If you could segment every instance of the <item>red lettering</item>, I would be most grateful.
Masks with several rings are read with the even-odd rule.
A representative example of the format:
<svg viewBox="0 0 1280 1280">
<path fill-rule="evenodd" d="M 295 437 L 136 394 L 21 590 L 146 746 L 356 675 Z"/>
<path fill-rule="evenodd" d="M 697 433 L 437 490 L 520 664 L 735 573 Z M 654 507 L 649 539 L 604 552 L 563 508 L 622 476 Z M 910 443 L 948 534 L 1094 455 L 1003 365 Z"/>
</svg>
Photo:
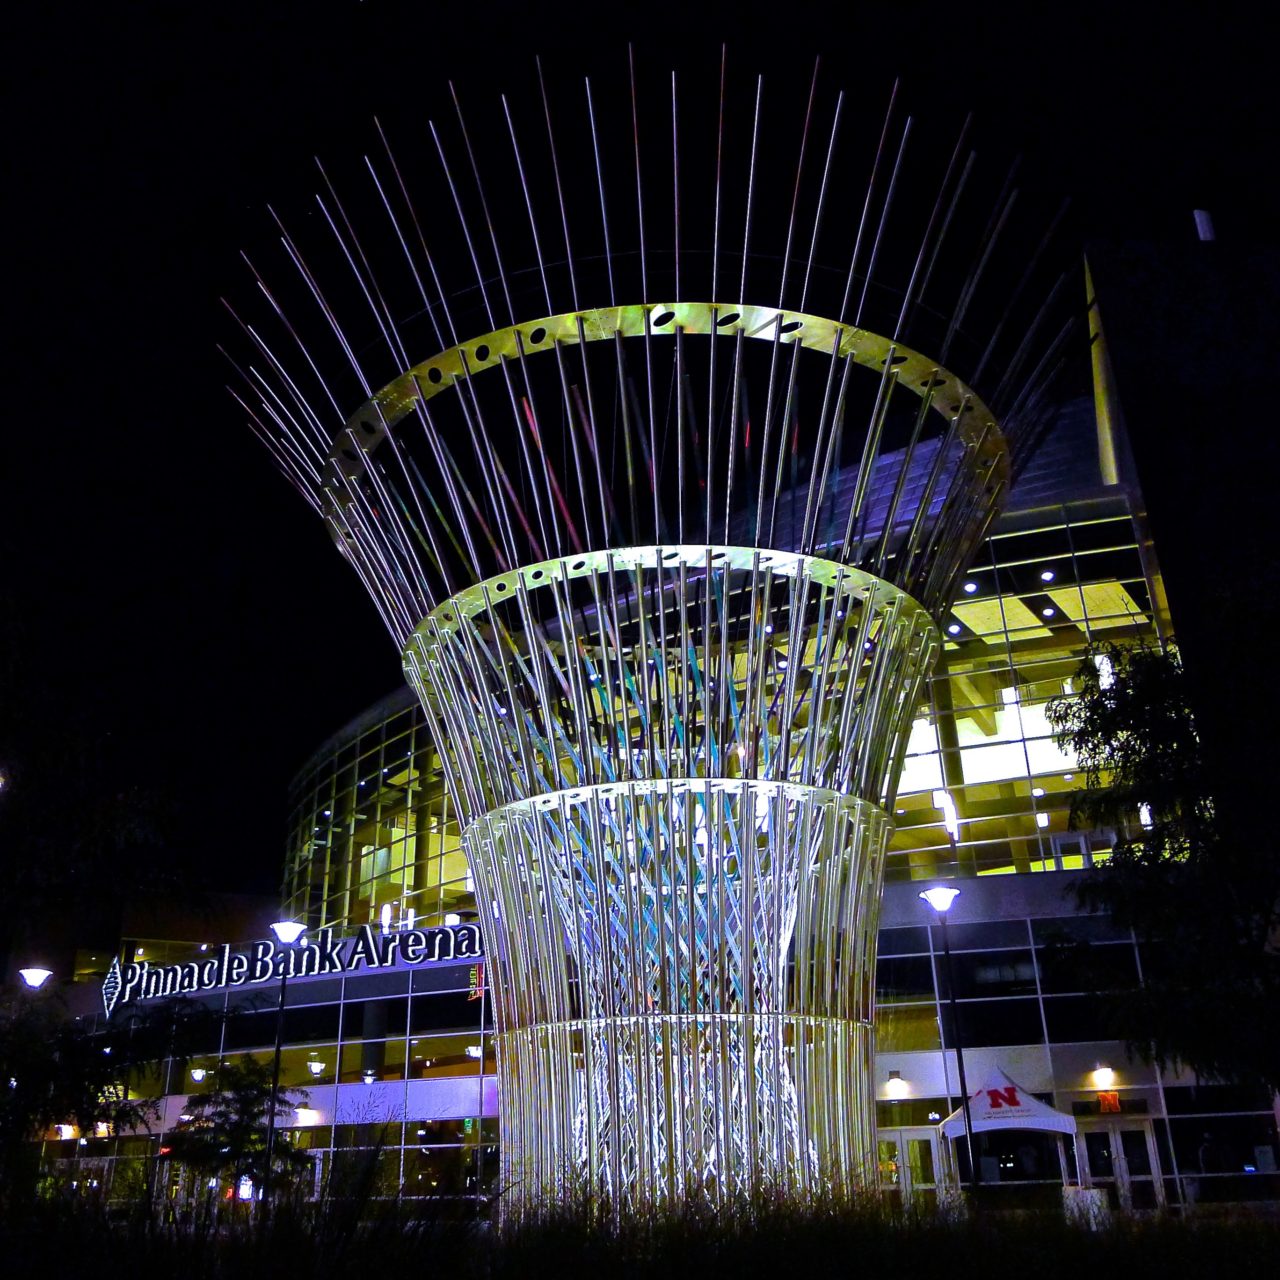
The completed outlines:
<svg viewBox="0 0 1280 1280">
<path fill-rule="evenodd" d="M 998 1109 L 1002 1106 L 1017 1107 L 1021 1106 L 1016 1086 L 1007 1086 L 1006 1088 L 987 1089 L 988 1098 L 991 1109 Z"/>
</svg>

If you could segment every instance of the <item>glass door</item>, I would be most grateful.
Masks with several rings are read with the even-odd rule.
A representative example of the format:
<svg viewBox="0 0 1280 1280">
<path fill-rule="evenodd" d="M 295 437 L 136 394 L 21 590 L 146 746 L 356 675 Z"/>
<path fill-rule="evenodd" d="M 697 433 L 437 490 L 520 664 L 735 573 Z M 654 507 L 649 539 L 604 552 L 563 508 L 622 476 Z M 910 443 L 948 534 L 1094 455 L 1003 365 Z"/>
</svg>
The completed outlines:
<svg viewBox="0 0 1280 1280">
<path fill-rule="evenodd" d="M 877 1155 L 879 1183 L 883 1199 L 899 1208 L 904 1204 L 904 1173 L 901 1157 L 901 1136 L 898 1130 L 880 1130 Z"/>
<path fill-rule="evenodd" d="M 930 1127 L 880 1130 L 879 1149 L 880 1188 L 893 1200 L 905 1206 L 935 1208 L 937 1203 L 939 1168 L 936 1130 Z"/>
<path fill-rule="evenodd" d="M 1125 1211 L 1156 1209 L 1164 1204 L 1163 1189 L 1151 1126 L 1147 1121 L 1115 1119 L 1106 1121 L 1092 1120 L 1081 1123 L 1081 1143 L 1093 1185 L 1106 1191 L 1111 1208 Z"/>
</svg>

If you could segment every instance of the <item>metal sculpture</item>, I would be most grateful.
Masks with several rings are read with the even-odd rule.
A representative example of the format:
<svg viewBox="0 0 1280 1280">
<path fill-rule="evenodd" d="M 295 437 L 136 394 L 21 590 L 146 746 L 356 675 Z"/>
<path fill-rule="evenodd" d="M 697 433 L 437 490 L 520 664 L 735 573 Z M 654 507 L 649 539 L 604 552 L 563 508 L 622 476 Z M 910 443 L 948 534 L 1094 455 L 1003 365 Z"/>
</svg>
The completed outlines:
<svg viewBox="0 0 1280 1280">
<path fill-rule="evenodd" d="M 470 130 L 457 99 L 454 146 L 430 126 L 437 168 L 428 220 L 389 150 L 366 162 L 383 234 L 363 243 L 331 185 L 318 203 L 342 272 L 323 288 L 299 242 L 281 228 L 282 242 L 322 323 L 311 329 L 258 278 L 284 343 L 243 321 L 255 353 L 235 394 L 284 470 L 323 517 L 380 610 L 431 723 L 474 880 L 496 1001 L 504 1205 L 517 1215 L 584 1192 L 620 1210 L 696 1198 L 719 1205 L 766 1190 L 799 1196 L 864 1185 L 875 1171 L 871 1025 L 879 877 L 906 733 L 941 645 L 937 622 L 1040 420 L 1066 333 L 1048 331 L 1052 306 L 1018 312 L 1042 255 L 1039 249 L 970 361 L 977 378 L 1000 368 L 993 396 L 1010 430 L 960 377 L 907 342 L 932 327 L 943 358 L 960 348 L 1007 232 L 1014 192 L 1008 184 L 971 228 L 960 214 L 973 163 L 960 136 L 909 252 L 888 233 L 911 121 L 895 147 L 892 101 L 863 194 L 851 200 L 840 128 L 845 97 L 822 98 L 816 74 L 798 138 L 767 128 L 763 80 L 748 84 L 741 113 L 722 63 L 716 109 L 698 119 L 681 110 L 673 75 L 667 123 L 653 127 L 634 65 L 616 142 L 588 82 L 580 110 L 553 129 L 553 101 L 539 71 L 531 148 L 508 100 L 482 130 Z M 345 290 L 377 341 L 361 354 L 346 335 L 333 290 Z M 779 190 L 790 207 L 772 259 L 753 254 Z M 673 203 L 659 230 L 651 168 L 659 138 L 672 163 L 660 193 Z M 523 238 L 537 270 L 510 273 L 503 249 Z M 363 402 L 351 413 L 330 372 L 344 363 Z M 638 253 L 618 252 L 621 197 L 629 186 L 627 224 Z M 955 300 L 941 313 L 924 301 L 945 277 Z M 811 155 L 822 113 L 831 118 L 820 164 Z M 896 292 L 878 289 L 877 272 L 902 271 Z M 473 143 L 498 133 L 509 160 Z M 958 271 L 942 251 L 967 235 Z M 727 119 L 751 122 L 737 151 Z"/>
</svg>

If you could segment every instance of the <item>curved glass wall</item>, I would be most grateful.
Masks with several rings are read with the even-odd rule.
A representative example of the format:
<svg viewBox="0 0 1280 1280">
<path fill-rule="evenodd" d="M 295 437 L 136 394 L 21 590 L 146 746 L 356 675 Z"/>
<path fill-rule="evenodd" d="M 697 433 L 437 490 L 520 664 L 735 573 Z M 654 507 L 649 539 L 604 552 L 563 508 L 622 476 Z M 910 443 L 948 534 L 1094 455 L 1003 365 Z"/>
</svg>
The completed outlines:
<svg viewBox="0 0 1280 1280">
<path fill-rule="evenodd" d="M 393 927 L 424 927 L 475 920 L 474 891 L 460 846 L 460 835 L 416 699 L 408 688 L 385 700 L 323 747 L 294 782 L 284 888 L 285 911 L 312 926 L 378 923 Z"/>
<path fill-rule="evenodd" d="M 1129 641 L 1155 636 L 1161 595 L 1125 492 L 1114 488 L 1073 501 L 1013 510 L 982 545 L 945 626 L 946 653 L 931 684 L 930 704 L 914 722 L 899 791 L 885 878 L 896 880 L 1078 869 L 1109 853 L 1111 833 L 1069 830 L 1070 794 L 1077 785 L 1074 760 L 1055 745 L 1044 711 L 1049 700 L 1065 693 L 1091 640 Z M 387 699 L 327 743 L 295 780 L 284 895 L 287 911 L 313 926 L 430 925 L 476 919 L 474 891 L 422 713 L 407 688 Z M 948 831 L 948 805 L 954 806 L 955 820 Z"/>
<path fill-rule="evenodd" d="M 1100 641 L 1127 643 L 1156 637 L 1160 582 L 1146 572 L 1136 522 L 1123 492 L 1113 491 L 1105 497 L 1018 512 L 1006 518 L 979 551 L 945 627 L 946 651 L 931 685 L 931 706 L 913 724 L 895 815 L 897 827 L 886 867 L 886 879 L 898 880 L 1079 869 L 1108 854 L 1113 833 L 1072 831 L 1069 827 L 1070 795 L 1078 786 L 1074 758 L 1057 746 L 1045 714 L 1049 700 L 1072 693 L 1072 683 L 1088 644 Z M 947 830 L 947 803 L 955 807 L 954 830 Z"/>
</svg>

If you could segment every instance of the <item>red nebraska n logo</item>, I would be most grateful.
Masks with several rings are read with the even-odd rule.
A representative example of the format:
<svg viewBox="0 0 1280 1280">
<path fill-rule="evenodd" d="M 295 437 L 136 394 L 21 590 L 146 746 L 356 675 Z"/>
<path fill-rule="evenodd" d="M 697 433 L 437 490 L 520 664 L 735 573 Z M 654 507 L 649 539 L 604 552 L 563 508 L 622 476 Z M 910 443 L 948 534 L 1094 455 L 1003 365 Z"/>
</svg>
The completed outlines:
<svg viewBox="0 0 1280 1280">
<path fill-rule="evenodd" d="M 1017 1107 L 1021 1106 L 1016 1086 L 1011 1086 L 986 1090 L 991 1109 L 997 1109 L 1002 1106 Z"/>
</svg>

